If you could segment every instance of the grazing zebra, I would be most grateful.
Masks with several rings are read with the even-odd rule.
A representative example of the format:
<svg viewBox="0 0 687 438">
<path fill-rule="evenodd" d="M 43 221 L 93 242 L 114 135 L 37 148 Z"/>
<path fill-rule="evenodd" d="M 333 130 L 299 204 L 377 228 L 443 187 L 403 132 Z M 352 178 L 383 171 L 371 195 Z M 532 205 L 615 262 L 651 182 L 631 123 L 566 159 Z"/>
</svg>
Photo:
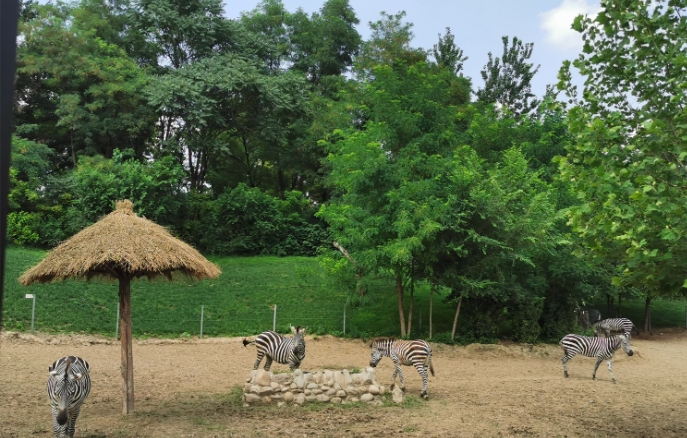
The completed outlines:
<svg viewBox="0 0 687 438">
<path fill-rule="evenodd" d="M 593 379 L 595 380 L 598 367 L 603 360 L 607 360 L 609 372 L 614 383 L 617 383 L 612 371 L 612 359 L 614 354 L 621 346 L 628 356 L 632 356 L 633 352 L 630 343 L 630 337 L 624 334 L 607 338 L 582 336 L 574 334 L 569 334 L 562 338 L 560 344 L 564 351 L 564 356 L 562 360 L 564 371 L 564 375 L 567 379 L 568 374 L 566 362 L 579 353 L 589 357 L 596 357 L 597 359 L 593 374 Z"/>
<path fill-rule="evenodd" d="M 601 332 L 608 338 L 612 332 L 619 332 L 626 335 L 630 338 L 633 327 L 639 336 L 639 331 L 632 321 L 626 318 L 610 318 L 598 322 L 593 325 L 595 336 L 598 336 Z"/>
<path fill-rule="evenodd" d="M 50 400 L 54 422 L 54 432 L 56 438 L 60 438 L 63 432 L 68 437 L 74 436 L 76 422 L 82 405 L 89 393 L 91 388 L 88 363 L 79 357 L 68 356 L 55 361 L 49 368 L 49 377 L 47 387 L 47 392 Z"/>
<path fill-rule="evenodd" d="M 304 335 L 308 328 L 295 327 L 290 327 L 294 335 L 292 338 L 287 338 L 273 331 L 266 331 L 258 335 L 255 340 L 251 341 L 243 340 L 244 347 L 250 344 L 255 344 L 257 348 L 257 359 L 254 365 L 254 370 L 258 369 L 264 355 L 266 356 L 265 371 L 269 371 L 273 360 L 284 365 L 288 363 L 291 370 L 298 368 L 305 357 L 305 346 Z"/>
<path fill-rule="evenodd" d="M 433 377 L 435 375 L 431 359 L 432 353 L 430 345 L 425 340 L 414 340 L 410 341 L 398 340 L 394 338 L 376 338 L 370 345 L 372 349 L 370 365 L 375 368 L 383 356 L 390 357 L 393 361 L 395 368 L 393 375 L 393 382 L 390 388 L 394 389 L 397 374 L 400 376 L 401 388 L 405 392 L 404 378 L 401 370 L 400 365 L 413 365 L 422 377 L 423 383 L 421 395 L 424 399 L 427 399 L 427 394 L 428 376 L 427 371 L 428 367 Z"/>
</svg>

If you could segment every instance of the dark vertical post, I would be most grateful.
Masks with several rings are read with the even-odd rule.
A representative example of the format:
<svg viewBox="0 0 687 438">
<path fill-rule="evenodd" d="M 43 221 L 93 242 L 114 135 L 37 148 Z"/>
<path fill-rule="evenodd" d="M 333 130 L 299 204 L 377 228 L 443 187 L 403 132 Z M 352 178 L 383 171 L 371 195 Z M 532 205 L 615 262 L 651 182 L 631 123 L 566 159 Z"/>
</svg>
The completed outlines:
<svg viewBox="0 0 687 438">
<path fill-rule="evenodd" d="M 133 414 L 134 410 L 134 389 L 133 366 L 132 337 L 131 312 L 130 299 L 131 294 L 130 287 L 131 281 L 130 277 L 124 275 L 119 278 L 120 318 L 121 340 L 121 370 L 123 381 L 123 415 Z"/>
<path fill-rule="evenodd" d="M 7 202 L 9 189 L 9 174 L 11 155 L 11 141 L 13 110 L 13 98 L 16 61 L 16 41 L 19 11 L 19 0 L 0 0 L 0 145 L 0 329 L 2 325 L 5 263 L 6 233 L 8 206 Z"/>
</svg>

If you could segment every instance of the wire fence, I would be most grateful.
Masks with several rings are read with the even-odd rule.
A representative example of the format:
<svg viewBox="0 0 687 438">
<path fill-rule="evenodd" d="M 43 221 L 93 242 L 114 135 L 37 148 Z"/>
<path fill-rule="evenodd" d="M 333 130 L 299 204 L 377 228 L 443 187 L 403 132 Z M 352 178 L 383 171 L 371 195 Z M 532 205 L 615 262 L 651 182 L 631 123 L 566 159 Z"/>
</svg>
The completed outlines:
<svg viewBox="0 0 687 438">
<path fill-rule="evenodd" d="M 258 285 L 234 288 L 230 291 L 213 290 L 208 288 L 200 289 L 193 285 L 182 284 L 175 287 L 165 286 L 164 290 L 147 287 L 132 291 L 131 303 L 133 333 L 139 335 L 175 335 L 190 336 L 245 335 L 259 333 L 265 330 L 275 330 L 283 333 L 289 331 L 289 326 L 308 326 L 310 333 L 347 333 L 357 310 L 347 306 L 349 294 L 339 291 L 328 292 L 330 285 L 316 284 L 271 288 L 269 292 L 255 293 L 265 288 Z M 27 330 L 35 325 L 36 330 L 97 333 L 117 335 L 119 331 L 119 306 L 116 285 L 101 284 L 93 288 L 82 285 L 67 291 L 63 288 L 47 288 L 30 295 L 17 296 L 6 319 L 10 329 Z"/>
</svg>

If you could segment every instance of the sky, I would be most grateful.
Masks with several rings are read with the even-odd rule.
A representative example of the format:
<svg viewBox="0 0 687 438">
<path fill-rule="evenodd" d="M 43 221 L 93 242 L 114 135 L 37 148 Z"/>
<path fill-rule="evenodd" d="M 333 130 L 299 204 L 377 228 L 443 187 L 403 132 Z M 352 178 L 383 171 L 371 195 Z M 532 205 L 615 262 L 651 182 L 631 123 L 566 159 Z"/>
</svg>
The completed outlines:
<svg viewBox="0 0 687 438">
<path fill-rule="evenodd" d="M 555 84 L 558 71 L 563 61 L 576 59 L 582 45 L 580 35 L 569 28 L 574 18 L 578 14 L 594 15 L 599 9 L 599 0 L 483 0 L 479 1 L 453 0 L 349 0 L 360 22 L 357 28 L 364 40 L 370 36 L 369 22 L 379 20 L 381 10 L 393 15 L 403 9 L 407 13 L 405 20 L 412 23 L 415 37 L 411 45 L 429 50 L 437 42 L 440 34 L 444 34 L 447 26 L 455 36 L 455 42 L 469 59 L 464 63 L 464 74 L 472 78 L 474 90 L 484 85 L 480 72 L 488 60 L 488 53 L 501 57 L 503 50 L 501 36 L 517 37 L 527 43 L 535 43 L 530 63 L 541 66 L 533 81 L 532 87 L 535 95 L 543 96 L 547 84 Z M 225 1 L 225 13 L 228 18 L 238 18 L 242 12 L 254 9 L 260 0 L 243 0 L 239 1 Z M 293 12 L 300 8 L 309 14 L 320 10 L 325 0 L 283 0 L 286 10 Z"/>
</svg>

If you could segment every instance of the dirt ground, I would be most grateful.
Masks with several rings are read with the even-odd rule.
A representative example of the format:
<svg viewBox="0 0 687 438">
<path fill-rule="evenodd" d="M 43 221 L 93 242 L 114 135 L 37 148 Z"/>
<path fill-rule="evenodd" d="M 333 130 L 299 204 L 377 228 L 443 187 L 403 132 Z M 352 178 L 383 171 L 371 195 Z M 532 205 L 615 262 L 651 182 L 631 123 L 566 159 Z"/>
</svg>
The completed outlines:
<svg viewBox="0 0 687 438">
<path fill-rule="evenodd" d="M 632 358 L 619 351 L 613 365 L 618 384 L 612 384 L 605 362 L 600 366 L 597 381 L 591 379 L 594 359 L 577 356 L 569 362 L 570 378 L 563 378 L 560 347 L 551 345 L 535 346 L 517 344 L 453 346 L 433 344 L 436 377 L 430 377 L 428 401 L 410 397 L 404 406 L 337 405 L 331 406 L 244 407 L 238 400 L 237 387 L 245 381 L 257 355 L 254 347 L 243 348 L 240 337 L 197 340 L 141 340 L 134 343 L 136 414 L 121 416 L 120 346 L 116 341 L 88 336 L 36 336 L 7 332 L 0 335 L 0 437 L 52 436 L 52 417 L 45 390 L 50 363 L 68 354 L 85 358 L 91 364 L 92 392 L 81 410 L 76 437 L 253 437 L 264 436 L 323 437 L 385 437 L 392 435 L 427 437 L 517 436 L 574 437 L 658 437 L 687 436 L 687 334 L 683 329 L 632 338 L 635 354 Z M 369 348 L 360 340 L 346 340 L 330 337 L 307 338 L 307 356 L 301 367 L 305 371 L 365 367 L 369 362 Z M 413 368 L 404 367 L 408 394 L 419 396 L 422 380 Z M 377 368 L 378 382 L 388 387 L 393 370 L 391 360 L 385 357 Z M 272 370 L 287 370 L 287 366 L 275 364 Z"/>
</svg>

